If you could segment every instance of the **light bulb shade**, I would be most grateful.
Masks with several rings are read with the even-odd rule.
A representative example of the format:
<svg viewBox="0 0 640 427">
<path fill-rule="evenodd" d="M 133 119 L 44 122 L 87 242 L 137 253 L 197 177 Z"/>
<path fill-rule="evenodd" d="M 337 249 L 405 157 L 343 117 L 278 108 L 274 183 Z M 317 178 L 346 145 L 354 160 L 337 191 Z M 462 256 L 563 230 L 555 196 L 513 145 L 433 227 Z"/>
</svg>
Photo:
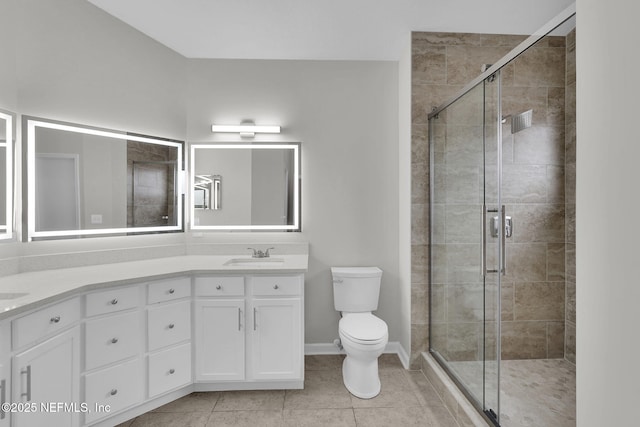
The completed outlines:
<svg viewBox="0 0 640 427">
<path fill-rule="evenodd" d="M 263 133 L 280 133 L 280 126 L 270 125 L 254 125 L 250 124 L 232 125 L 214 125 L 210 126 L 213 133 L 242 133 L 246 134 Z"/>
</svg>

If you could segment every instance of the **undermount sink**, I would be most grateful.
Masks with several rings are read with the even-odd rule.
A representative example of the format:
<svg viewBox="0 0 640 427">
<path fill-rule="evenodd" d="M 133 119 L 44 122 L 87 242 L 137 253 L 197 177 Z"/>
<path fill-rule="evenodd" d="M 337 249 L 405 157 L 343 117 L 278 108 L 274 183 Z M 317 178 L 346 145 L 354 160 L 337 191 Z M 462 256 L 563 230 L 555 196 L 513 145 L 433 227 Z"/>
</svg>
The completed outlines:
<svg viewBox="0 0 640 427">
<path fill-rule="evenodd" d="M 225 266 L 278 266 L 284 263 L 284 258 L 276 258 L 266 257 L 264 258 L 233 258 L 229 260 L 224 263 Z"/>
<path fill-rule="evenodd" d="M 0 300 L 10 300 L 19 298 L 30 294 L 27 293 L 15 292 L 14 293 L 6 292 L 0 292 Z"/>
</svg>

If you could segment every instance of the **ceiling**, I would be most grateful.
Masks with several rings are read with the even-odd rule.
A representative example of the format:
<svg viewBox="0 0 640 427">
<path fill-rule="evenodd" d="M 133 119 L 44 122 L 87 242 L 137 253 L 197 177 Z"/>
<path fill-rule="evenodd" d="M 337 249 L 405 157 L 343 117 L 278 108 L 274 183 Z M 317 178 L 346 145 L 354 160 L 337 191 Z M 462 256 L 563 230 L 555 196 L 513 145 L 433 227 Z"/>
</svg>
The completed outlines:
<svg viewBox="0 0 640 427">
<path fill-rule="evenodd" d="M 295 59 L 326 60 L 397 60 L 408 43 L 410 31 L 432 31 L 519 34 L 530 34 L 571 4 L 571 0 L 291 0 L 87 0 L 145 34 L 188 58 Z"/>
</svg>

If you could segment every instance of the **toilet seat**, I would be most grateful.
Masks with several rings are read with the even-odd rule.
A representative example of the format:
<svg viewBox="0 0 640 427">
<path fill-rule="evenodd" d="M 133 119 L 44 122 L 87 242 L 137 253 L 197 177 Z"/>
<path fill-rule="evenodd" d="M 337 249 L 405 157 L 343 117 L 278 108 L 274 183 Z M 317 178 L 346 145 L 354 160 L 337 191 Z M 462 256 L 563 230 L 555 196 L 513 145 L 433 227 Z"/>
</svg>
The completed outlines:
<svg viewBox="0 0 640 427">
<path fill-rule="evenodd" d="M 343 335 L 347 339 L 357 344 L 366 345 L 376 345 L 388 339 L 388 328 L 386 323 L 381 319 L 370 313 L 351 313 L 341 318 L 339 322 L 339 333 Z"/>
</svg>

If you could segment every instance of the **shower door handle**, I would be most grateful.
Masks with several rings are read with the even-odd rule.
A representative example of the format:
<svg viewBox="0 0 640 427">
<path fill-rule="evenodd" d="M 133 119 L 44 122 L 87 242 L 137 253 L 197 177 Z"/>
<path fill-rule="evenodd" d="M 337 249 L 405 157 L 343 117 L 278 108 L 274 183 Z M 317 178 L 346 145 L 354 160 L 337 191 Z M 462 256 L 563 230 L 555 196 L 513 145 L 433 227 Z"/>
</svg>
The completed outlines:
<svg viewBox="0 0 640 427">
<path fill-rule="evenodd" d="M 507 221 L 505 205 L 502 205 L 501 210 L 501 235 L 500 233 L 501 241 L 501 266 L 500 270 L 502 275 L 506 275 L 506 241 L 507 233 L 511 234 L 512 227 L 510 223 L 508 229 L 506 228 Z"/>
<path fill-rule="evenodd" d="M 487 269 L 487 212 L 494 213 L 499 211 L 496 209 L 487 209 L 486 205 L 483 204 L 482 209 L 482 222 L 481 231 L 482 235 L 481 242 L 481 266 L 482 276 L 485 277 L 487 273 L 498 273 L 499 269 Z"/>
</svg>

